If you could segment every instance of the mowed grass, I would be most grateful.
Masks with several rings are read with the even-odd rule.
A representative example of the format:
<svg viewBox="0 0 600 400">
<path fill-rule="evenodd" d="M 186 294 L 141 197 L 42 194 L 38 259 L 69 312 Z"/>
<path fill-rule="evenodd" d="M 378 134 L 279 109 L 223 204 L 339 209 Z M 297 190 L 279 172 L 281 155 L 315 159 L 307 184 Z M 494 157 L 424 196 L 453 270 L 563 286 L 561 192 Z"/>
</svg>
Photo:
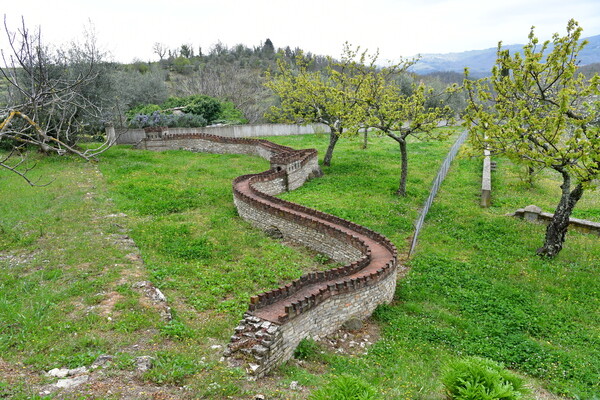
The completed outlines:
<svg viewBox="0 0 600 400">
<path fill-rule="evenodd" d="M 238 175 L 266 170 L 268 162 L 248 156 L 197 154 L 180 151 L 154 153 L 117 146 L 102 156 L 98 166 L 65 159 L 41 160 L 37 170 L 58 177 L 54 185 L 34 190 L 5 172 L 1 172 L 0 230 L 0 320 L 10 322 L 0 333 L 0 358 L 39 371 L 63 365 L 87 365 L 99 354 L 116 354 L 113 370 L 132 370 L 134 355 L 154 355 L 156 364 L 141 380 L 166 387 L 186 384 L 192 391 L 181 398 L 247 398 L 261 392 L 269 398 L 306 398 L 309 391 L 322 386 L 337 376 L 354 375 L 371 384 L 383 399 L 443 399 L 440 376 L 445 363 L 464 355 L 479 355 L 499 361 L 553 392 L 571 398 L 592 399 L 599 391 L 599 276 L 600 242 L 597 236 L 569 233 L 564 251 L 554 260 L 540 260 L 534 253 L 543 240 L 544 227 L 503 216 L 531 203 L 551 212 L 558 197 L 557 177 L 541 173 L 532 189 L 522 182 L 519 169 L 500 159 L 494 176 L 493 206 L 488 210 L 479 207 L 481 161 L 463 158 L 455 161 L 428 217 L 408 276 L 399 283 L 395 303 L 378 308 L 373 318 L 382 330 L 382 337 L 362 358 L 319 352 L 301 364 L 292 361 L 263 382 L 246 382 L 241 373 L 218 363 L 219 351 L 209 348 L 214 344 L 225 345 L 252 295 L 295 278 L 306 271 L 331 267 L 317 254 L 269 238 L 237 217 L 231 195 L 231 181 Z M 370 137 L 369 148 L 363 151 L 360 141 L 341 139 L 324 177 L 310 181 L 304 187 L 281 197 L 358 222 L 388 236 L 405 253 L 413 226 L 434 176 L 453 141 L 410 143 L 408 197 L 395 197 L 399 176 L 399 150 L 391 139 Z M 132 280 L 150 280 L 166 294 L 174 313 L 173 322 L 162 321 L 155 310 L 145 308 L 131 287 Z M 320 135 L 268 138 L 275 142 L 298 148 L 317 147 L 322 158 L 329 138 Z M 114 245 L 114 235 L 122 235 L 124 230 L 138 245 L 144 264 L 134 279 L 128 275 L 140 266 L 127 260 L 130 250 Z M 600 201 L 597 193 L 586 193 L 575 215 L 600 221 Z M 108 320 L 99 306 L 111 290 L 122 296 Z M 307 390 L 290 390 L 290 381 L 296 381 Z M 7 254 L 21 257 L 18 266 L 7 259 Z M 131 350 L 133 344 L 142 344 L 143 350 Z M 105 218 L 120 212 L 127 216 Z M 5 386 L 0 376 L 0 395 Z"/>
<path fill-rule="evenodd" d="M 239 319 L 246 309 L 250 297 L 258 291 L 276 287 L 284 282 L 294 279 L 305 271 L 321 269 L 320 258 L 302 248 L 292 248 L 263 234 L 239 218 L 233 203 L 232 180 L 243 173 L 258 172 L 268 169 L 268 163 L 262 159 L 238 155 L 224 155 L 200 154 L 181 151 L 157 152 L 135 151 L 125 148 L 116 148 L 105 155 L 100 166 L 114 195 L 113 199 L 119 208 L 128 214 L 131 222 L 131 235 L 140 248 L 152 281 L 192 313 L 201 312 L 226 315 L 226 324 L 231 325 L 232 319 Z"/>
<path fill-rule="evenodd" d="M 569 398 L 594 399 L 600 394 L 600 285 L 599 277 L 600 243 L 597 236 L 570 232 L 564 249 L 555 260 L 543 260 L 535 255 L 535 249 L 542 244 L 545 227 L 504 216 L 509 212 L 534 203 L 551 212 L 559 194 L 556 181 L 550 174 L 541 176 L 534 188 L 528 188 L 519 177 L 519 171 L 504 160 L 499 160 L 499 170 L 494 173 L 493 208 L 479 209 L 477 195 L 481 163 L 463 159 L 454 166 L 429 214 L 409 276 L 399 283 L 395 305 L 380 308 L 375 317 L 384 323 L 385 339 L 375 346 L 374 353 L 382 351 L 381 361 L 399 365 L 410 361 L 415 354 L 411 351 L 406 362 L 402 361 L 408 348 L 418 348 L 435 355 L 435 361 L 431 361 L 428 370 L 435 371 L 441 366 L 439 361 L 461 355 L 475 355 L 491 358 L 523 374 L 538 379 L 546 389 Z M 578 210 L 578 216 L 594 219 L 600 207 L 598 193 L 587 193 Z M 419 398 L 415 393 L 407 393 L 405 398 Z"/>
<path fill-rule="evenodd" d="M 510 218 L 504 215 L 534 203 L 551 213 L 560 197 L 560 178 L 549 172 L 537 174 L 533 188 L 528 185 L 521 169 L 502 159 L 497 160 L 498 170 L 493 173 L 493 206 L 486 210 L 479 206 L 481 160 L 463 157 L 456 160 L 426 220 L 416 254 L 409 263 L 411 270 L 407 278 L 399 282 L 396 299 L 392 305 L 379 308 L 373 317 L 383 326 L 383 337 L 365 358 L 348 360 L 342 357 L 327 358 L 332 375 L 349 373 L 365 378 L 378 387 L 384 398 L 423 399 L 441 398 L 440 372 L 446 363 L 460 356 L 473 355 L 491 358 L 535 380 L 551 392 L 571 398 L 591 399 L 600 397 L 600 242 L 596 235 L 569 232 L 564 250 L 555 260 L 543 260 L 535 255 L 535 250 L 542 245 L 545 227 Z M 445 157 L 433 151 L 437 143 L 411 143 L 409 197 L 396 200 L 390 196 L 393 185 L 392 148 L 385 149 L 385 141 L 375 141 L 367 152 L 356 148 L 338 152 L 324 178 L 310 182 L 301 189 L 283 196 L 288 199 L 351 219 L 381 232 L 391 238 L 400 249 L 406 249 L 406 237 L 410 235 L 416 210 L 430 182 L 418 174 L 432 161 L 428 157 Z M 600 199 L 598 191 L 585 193 L 573 216 L 599 221 Z M 307 147 L 309 138 L 282 139 L 278 143 Z M 364 165 L 358 160 L 369 159 Z"/>
<path fill-rule="evenodd" d="M 437 172 L 456 136 L 445 142 L 425 142 L 414 140 L 410 143 L 409 170 L 406 197 L 398 197 L 395 193 L 399 186 L 400 174 L 400 154 L 398 146 L 393 140 L 371 135 L 367 149 L 362 149 L 362 139 L 341 139 L 337 144 L 331 167 L 322 167 L 325 176 L 311 181 L 306 185 L 292 192 L 281 194 L 282 198 L 308 206 L 361 224 L 385 235 L 396 244 L 400 253 L 407 252 L 415 221 L 422 205 L 429 194 L 430 187 Z M 311 135 L 287 137 L 270 137 L 269 140 L 296 148 L 316 148 L 321 156 L 325 153 L 328 142 L 327 136 L 321 136 L 316 140 Z"/>
</svg>

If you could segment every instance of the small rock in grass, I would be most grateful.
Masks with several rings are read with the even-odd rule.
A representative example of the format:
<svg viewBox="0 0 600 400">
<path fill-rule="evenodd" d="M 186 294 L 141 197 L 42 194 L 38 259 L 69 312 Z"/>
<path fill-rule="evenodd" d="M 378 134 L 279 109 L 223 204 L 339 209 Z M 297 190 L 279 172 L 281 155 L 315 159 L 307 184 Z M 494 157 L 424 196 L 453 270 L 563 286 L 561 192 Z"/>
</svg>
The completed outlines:
<svg viewBox="0 0 600 400">
<path fill-rule="evenodd" d="M 55 368 L 47 372 L 48 377 L 49 376 L 61 378 L 68 376 L 69 370 L 70 369 L 60 368 Z"/>
<path fill-rule="evenodd" d="M 70 369 L 68 372 L 68 376 L 73 376 L 87 373 L 88 371 L 86 367 L 84 366 L 73 369 Z"/>
<path fill-rule="evenodd" d="M 88 381 L 89 379 L 89 375 L 81 375 L 73 378 L 62 379 L 57 382 L 57 383 L 53 385 L 59 388 L 70 388 L 78 386 Z"/>
<path fill-rule="evenodd" d="M 356 331 L 362 329 L 363 325 L 363 324 L 361 320 L 356 318 L 351 318 L 344 323 L 343 326 L 344 329 L 350 331 Z"/>
<path fill-rule="evenodd" d="M 92 364 L 90 368 L 93 369 L 99 368 L 99 367 L 103 366 L 109 362 L 114 358 L 112 355 L 100 355 Z"/>
<path fill-rule="evenodd" d="M 137 367 L 137 371 L 144 372 L 152 368 L 153 357 L 149 356 L 138 356 L 140 357 L 136 357 L 134 361 L 135 361 Z"/>
</svg>

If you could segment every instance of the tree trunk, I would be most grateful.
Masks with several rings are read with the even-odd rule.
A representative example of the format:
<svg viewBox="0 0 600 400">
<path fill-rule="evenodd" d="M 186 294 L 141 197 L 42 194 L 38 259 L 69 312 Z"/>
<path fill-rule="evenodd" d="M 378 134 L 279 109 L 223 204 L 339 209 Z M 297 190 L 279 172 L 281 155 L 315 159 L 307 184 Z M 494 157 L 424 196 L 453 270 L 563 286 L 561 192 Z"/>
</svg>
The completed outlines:
<svg viewBox="0 0 600 400">
<path fill-rule="evenodd" d="M 398 136 L 391 132 L 386 132 L 386 135 L 391 138 L 398 142 L 400 148 L 401 158 L 401 170 L 399 186 L 398 190 L 396 192 L 397 195 L 402 196 L 406 196 L 406 183 L 408 171 L 408 160 L 406 142 L 405 136 Z"/>
<path fill-rule="evenodd" d="M 580 183 L 570 192 L 571 180 L 568 172 L 560 171 L 563 177 L 563 184 L 561 185 L 562 193 L 560 201 L 555 211 L 554 216 L 546 230 L 544 245 L 537 250 L 538 255 L 549 258 L 555 257 L 562 249 L 569 223 L 569 218 L 576 204 L 582 197 L 584 190 Z"/>
<path fill-rule="evenodd" d="M 405 139 L 397 140 L 399 144 L 401 155 L 401 173 L 399 185 L 399 188 L 396 193 L 400 196 L 406 196 L 406 183 L 408 171 L 408 161 L 406 143 Z"/>
<path fill-rule="evenodd" d="M 363 142 L 362 149 L 367 149 L 368 145 L 368 132 L 367 128 L 364 128 L 364 137 Z"/>
<path fill-rule="evenodd" d="M 530 187 L 533 188 L 534 186 L 534 168 L 530 166 L 528 166 L 527 169 L 527 180 Z"/>
<path fill-rule="evenodd" d="M 330 166 L 331 161 L 334 149 L 335 146 L 339 138 L 335 131 L 331 131 L 330 136 L 330 141 L 324 158 L 323 163 L 326 166 Z"/>
</svg>

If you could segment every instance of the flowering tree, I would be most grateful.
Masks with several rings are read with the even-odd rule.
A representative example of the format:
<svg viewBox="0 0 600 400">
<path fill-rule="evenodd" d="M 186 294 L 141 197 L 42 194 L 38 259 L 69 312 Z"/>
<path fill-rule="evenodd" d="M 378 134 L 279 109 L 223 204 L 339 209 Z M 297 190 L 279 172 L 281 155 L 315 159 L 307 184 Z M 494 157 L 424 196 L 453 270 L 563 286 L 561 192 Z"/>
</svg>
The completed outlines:
<svg viewBox="0 0 600 400">
<path fill-rule="evenodd" d="M 470 131 L 470 142 L 478 149 L 488 149 L 497 154 L 502 154 L 516 162 L 532 168 L 551 168 L 562 177 L 561 195 L 552 220 L 547 227 L 544 244 L 538 251 L 541 256 L 554 257 L 560 252 L 564 243 L 571 213 L 586 190 L 594 188 L 600 175 L 600 101 L 600 77 L 596 75 L 589 79 L 578 72 L 577 61 L 579 51 L 587 44 L 579 40 L 582 30 L 574 20 L 570 20 L 567 26 L 567 36 L 561 37 L 556 33 L 551 41 L 540 44 L 532 29 L 522 55 L 518 54 L 512 55 L 499 44 L 496 64 L 493 69 L 491 78 L 474 81 L 465 80 L 465 88 L 468 94 L 468 105 L 465 117 L 466 125 Z"/>
<path fill-rule="evenodd" d="M 428 88 L 421 84 L 413 88 L 412 94 L 405 94 L 394 79 L 399 73 L 405 72 L 408 67 L 414 64 L 415 60 L 405 60 L 393 66 L 377 70 L 372 68 L 369 72 L 369 77 L 362 89 L 363 106 L 359 117 L 365 127 L 372 128 L 396 141 L 399 145 L 401 169 L 398 189 L 396 193 L 400 196 L 406 196 L 406 185 L 408 173 L 408 163 L 407 140 L 409 136 L 426 139 L 443 140 L 449 135 L 448 131 L 436 130 L 442 122 L 450 122 L 452 113 L 450 107 L 427 107 L 427 98 L 432 95 L 433 89 Z"/>
<path fill-rule="evenodd" d="M 266 86 L 271 89 L 280 99 L 280 104 L 271 108 L 268 113 L 270 119 L 283 122 L 300 123 L 318 122 L 327 125 L 330 130 L 330 139 L 323 163 L 326 167 L 330 165 L 334 149 L 339 137 L 345 134 L 357 133 L 361 126 L 355 114 L 360 112 L 358 108 L 360 103 L 359 95 L 360 89 L 366 77 L 361 66 L 367 62 L 373 67 L 376 59 L 367 60 L 367 53 L 358 54 L 358 49 L 353 51 L 347 43 L 340 62 L 329 59 L 329 64 L 324 73 L 310 71 L 310 66 L 302 54 L 297 57 L 295 67 L 279 58 L 277 74 L 268 74 Z"/>
</svg>

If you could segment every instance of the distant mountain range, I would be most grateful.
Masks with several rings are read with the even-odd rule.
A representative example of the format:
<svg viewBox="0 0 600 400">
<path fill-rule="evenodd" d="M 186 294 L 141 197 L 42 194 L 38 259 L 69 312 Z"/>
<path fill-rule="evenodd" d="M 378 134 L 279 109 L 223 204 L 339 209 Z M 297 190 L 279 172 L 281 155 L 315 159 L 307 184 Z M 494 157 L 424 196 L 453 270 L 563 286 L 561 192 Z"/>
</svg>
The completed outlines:
<svg viewBox="0 0 600 400">
<path fill-rule="evenodd" d="M 492 67 L 496 61 L 496 57 L 497 47 L 481 50 L 474 50 L 456 53 L 438 54 L 423 54 L 420 60 L 412 67 L 412 71 L 419 74 L 425 74 L 449 71 L 463 73 L 465 67 L 469 67 L 471 73 L 475 78 L 490 75 Z M 600 35 L 584 38 L 589 42 L 580 53 L 579 57 L 581 66 L 600 62 Z M 502 46 L 505 49 L 509 49 L 511 53 L 521 52 L 524 45 L 520 44 Z"/>
</svg>

